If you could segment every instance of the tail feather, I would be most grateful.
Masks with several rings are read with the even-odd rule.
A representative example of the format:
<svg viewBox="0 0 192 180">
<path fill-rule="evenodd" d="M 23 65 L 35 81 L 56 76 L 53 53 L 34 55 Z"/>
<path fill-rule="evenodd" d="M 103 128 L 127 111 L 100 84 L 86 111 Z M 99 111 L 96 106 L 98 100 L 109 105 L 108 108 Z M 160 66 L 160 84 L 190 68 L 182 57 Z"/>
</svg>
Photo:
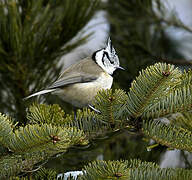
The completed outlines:
<svg viewBox="0 0 192 180">
<path fill-rule="evenodd" d="M 30 96 L 25 97 L 23 100 L 26 100 L 32 97 L 43 94 L 49 93 L 54 91 L 57 89 L 49 89 L 47 90 L 43 90 L 30 95 Z"/>
</svg>

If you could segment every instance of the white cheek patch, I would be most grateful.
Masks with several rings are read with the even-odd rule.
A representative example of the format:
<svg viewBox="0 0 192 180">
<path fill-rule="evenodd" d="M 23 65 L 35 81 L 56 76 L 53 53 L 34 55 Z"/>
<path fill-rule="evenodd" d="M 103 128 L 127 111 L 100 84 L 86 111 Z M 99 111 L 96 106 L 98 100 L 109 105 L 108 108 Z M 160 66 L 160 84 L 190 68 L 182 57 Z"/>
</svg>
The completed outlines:
<svg viewBox="0 0 192 180">
<path fill-rule="evenodd" d="M 95 59 L 98 65 L 105 71 L 109 74 L 112 75 L 118 65 L 116 64 L 119 64 L 118 59 L 118 57 L 111 57 L 111 56 L 110 52 L 108 52 L 107 51 L 107 49 L 103 49 L 99 51 L 98 51 L 95 56 Z M 113 63 L 115 64 L 113 64 L 109 61 L 111 60 L 106 58 L 111 58 L 115 60 L 116 60 L 118 61 Z M 104 57 L 104 56 L 107 52 L 108 53 L 109 54 L 108 57 Z"/>
<path fill-rule="evenodd" d="M 112 66 L 105 66 L 102 62 L 101 60 L 99 63 L 98 61 L 98 65 L 105 71 L 109 74 L 112 75 L 116 68 L 115 68 Z"/>
<path fill-rule="evenodd" d="M 100 67 L 103 67 L 101 68 L 105 70 L 105 67 L 102 61 L 103 55 L 103 50 L 102 50 L 98 52 L 97 53 L 95 58 L 97 63 Z"/>
</svg>

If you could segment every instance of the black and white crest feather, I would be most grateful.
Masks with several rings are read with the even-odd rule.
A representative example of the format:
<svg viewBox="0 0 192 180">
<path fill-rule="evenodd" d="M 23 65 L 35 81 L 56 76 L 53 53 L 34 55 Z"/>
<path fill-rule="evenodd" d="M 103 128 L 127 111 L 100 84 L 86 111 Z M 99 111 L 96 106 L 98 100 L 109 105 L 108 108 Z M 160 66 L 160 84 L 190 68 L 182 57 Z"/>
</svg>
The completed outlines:
<svg viewBox="0 0 192 180">
<path fill-rule="evenodd" d="M 94 59 L 98 65 L 109 74 L 112 75 L 115 70 L 119 68 L 122 69 L 124 69 L 119 66 L 119 59 L 114 48 L 110 39 L 110 37 L 107 42 L 107 46 L 104 48 L 99 50 L 94 53 L 93 54 L 92 59 L 93 57 L 93 61 Z"/>
</svg>

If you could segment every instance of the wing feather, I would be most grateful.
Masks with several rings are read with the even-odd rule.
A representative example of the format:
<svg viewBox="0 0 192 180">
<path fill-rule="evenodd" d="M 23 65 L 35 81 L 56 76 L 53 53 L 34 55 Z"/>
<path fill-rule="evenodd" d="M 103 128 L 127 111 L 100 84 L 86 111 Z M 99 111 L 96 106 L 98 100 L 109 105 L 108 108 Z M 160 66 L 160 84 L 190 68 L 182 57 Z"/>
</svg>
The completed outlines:
<svg viewBox="0 0 192 180">
<path fill-rule="evenodd" d="M 90 82 L 96 80 L 99 76 L 100 72 L 102 72 L 102 70 L 92 59 L 88 58 L 82 60 L 66 69 L 56 81 L 46 89 L 50 89 L 59 88 L 76 83 L 81 83 Z"/>
</svg>

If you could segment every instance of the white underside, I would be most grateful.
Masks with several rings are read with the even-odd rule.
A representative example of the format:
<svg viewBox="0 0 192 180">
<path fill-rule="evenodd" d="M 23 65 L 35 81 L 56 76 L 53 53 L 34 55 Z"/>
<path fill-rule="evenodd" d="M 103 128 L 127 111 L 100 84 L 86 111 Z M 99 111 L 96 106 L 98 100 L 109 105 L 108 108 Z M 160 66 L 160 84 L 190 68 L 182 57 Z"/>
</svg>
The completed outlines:
<svg viewBox="0 0 192 180">
<path fill-rule="evenodd" d="M 91 104 L 91 102 L 94 98 L 98 91 L 102 89 L 110 89 L 112 85 L 113 81 L 113 77 L 108 74 L 104 72 L 103 72 L 99 78 L 95 81 L 86 83 L 78 83 L 62 88 L 64 89 L 59 89 L 53 92 L 53 94 L 55 94 L 65 101 L 72 104 L 73 106 L 80 107 L 80 108 L 89 105 L 87 104 Z"/>
<path fill-rule="evenodd" d="M 99 75 L 101 76 L 96 80 L 92 82 L 84 83 L 78 83 L 71 85 L 65 87 L 61 89 L 61 88 L 45 90 L 40 91 L 29 96 L 23 99 L 25 100 L 30 98 L 36 96 L 48 93 L 52 92 L 51 93 L 59 96 L 62 100 L 71 104 L 74 106 L 82 108 L 82 107 L 86 106 L 91 103 L 98 91 L 104 89 L 110 89 L 112 85 L 113 81 L 113 77 L 108 74 L 109 73 L 103 72 Z"/>
</svg>

